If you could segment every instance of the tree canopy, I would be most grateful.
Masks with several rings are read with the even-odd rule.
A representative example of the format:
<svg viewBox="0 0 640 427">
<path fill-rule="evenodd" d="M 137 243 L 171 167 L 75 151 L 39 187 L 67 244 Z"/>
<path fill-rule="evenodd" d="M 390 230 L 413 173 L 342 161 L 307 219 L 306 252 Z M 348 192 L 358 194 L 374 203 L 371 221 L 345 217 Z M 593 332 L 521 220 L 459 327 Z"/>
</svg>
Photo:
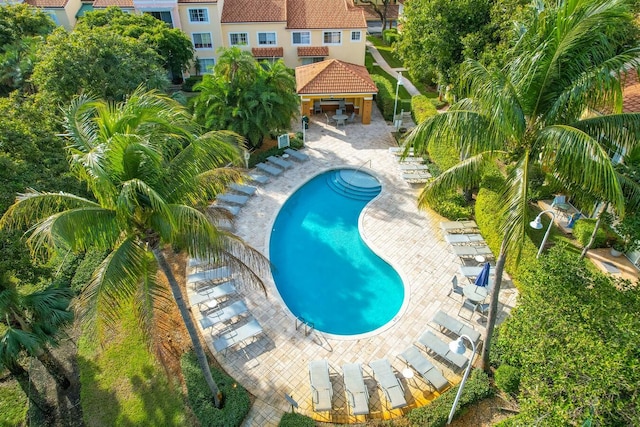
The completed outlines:
<svg viewBox="0 0 640 427">
<path fill-rule="evenodd" d="M 44 13 L 41 9 L 25 4 L 5 4 L 0 7 L 0 52 L 4 51 L 6 47 L 20 41 L 26 37 L 41 36 L 45 36 L 53 31 L 56 25 L 48 14 Z"/>
<path fill-rule="evenodd" d="M 120 35 L 137 39 L 152 48 L 163 60 L 162 65 L 176 76 L 181 76 L 181 72 L 187 70 L 193 61 L 194 50 L 193 45 L 187 34 L 176 28 L 171 28 L 164 22 L 148 14 L 138 14 L 126 13 L 116 6 L 100 10 L 96 10 L 88 13 L 80 19 L 74 31 L 89 32 L 96 28 L 101 27 Z"/>
<path fill-rule="evenodd" d="M 86 93 L 112 100 L 122 100 L 142 83 L 149 88 L 164 88 L 168 83 L 166 72 L 162 67 L 162 58 L 150 47 L 144 41 L 120 35 L 106 27 L 68 33 L 62 28 L 56 29 L 48 38 L 38 55 L 39 59 L 34 68 L 33 81 L 38 91 L 51 102 L 66 104 L 77 94 Z"/>
</svg>

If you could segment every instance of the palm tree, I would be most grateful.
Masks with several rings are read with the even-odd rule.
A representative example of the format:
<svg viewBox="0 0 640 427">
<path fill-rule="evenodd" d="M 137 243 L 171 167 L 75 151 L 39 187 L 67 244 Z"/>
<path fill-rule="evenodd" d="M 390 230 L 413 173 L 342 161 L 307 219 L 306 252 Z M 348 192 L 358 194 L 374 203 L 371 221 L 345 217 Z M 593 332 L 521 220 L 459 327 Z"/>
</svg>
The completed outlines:
<svg viewBox="0 0 640 427">
<path fill-rule="evenodd" d="M 31 382 L 28 373 L 20 364 L 20 358 L 26 353 L 30 356 L 38 358 L 60 387 L 65 390 L 70 386 L 70 381 L 66 373 L 49 350 L 48 345 L 57 345 L 61 329 L 70 324 L 73 319 L 73 314 L 68 309 L 73 293 L 68 289 L 57 288 L 50 286 L 42 290 L 37 290 L 30 292 L 19 291 L 16 285 L 5 272 L 0 278 L 0 326 L 2 330 L 0 337 L 0 363 L 7 368 L 18 381 L 26 395 L 42 410 L 48 405 Z"/>
<path fill-rule="evenodd" d="M 45 193 L 32 190 L 20 195 L 3 217 L 0 226 L 33 225 L 27 242 L 33 250 L 82 252 L 92 248 L 107 253 L 78 299 L 79 314 L 97 333 L 115 321 L 121 303 L 135 297 L 140 325 L 148 335 L 152 324 L 154 298 L 167 297 L 157 282 L 158 267 L 165 275 L 190 337 L 216 406 L 220 405 L 220 392 L 212 377 L 206 356 L 181 290 L 162 251 L 165 245 L 214 262 L 223 261 L 240 272 L 248 283 L 263 285 L 255 271 L 266 266 L 263 257 L 232 234 L 220 230 L 213 225 L 211 215 L 204 208 L 227 183 L 242 177 L 237 170 L 220 166 L 241 162 L 238 138 L 229 132 L 215 132 L 198 136 L 187 112 L 180 104 L 154 91 L 144 92 L 139 87 L 125 102 L 116 104 L 80 96 L 66 112 L 64 124 L 70 144 L 68 148 L 72 172 L 86 184 L 94 199 L 63 193 Z"/>
<path fill-rule="evenodd" d="M 425 152 L 430 141 L 446 141 L 457 144 L 458 149 L 469 156 L 425 186 L 417 201 L 422 208 L 452 189 L 477 186 L 485 166 L 500 158 L 511 163 L 503 191 L 502 231 L 504 235 L 497 260 L 481 363 L 488 370 L 489 351 L 496 318 L 498 298 L 506 257 L 512 251 L 518 256 L 528 227 L 529 191 L 529 174 L 533 166 L 539 166 L 555 176 L 568 190 L 587 192 L 599 200 L 606 201 L 619 212 L 624 212 L 624 197 L 607 149 L 613 147 L 627 150 L 638 144 L 640 114 L 621 114 L 621 98 L 620 75 L 640 64 L 640 48 L 625 49 L 624 40 L 631 18 L 626 0 L 576 0 L 561 3 L 554 8 L 546 8 L 540 3 L 510 55 L 513 61 L 501 70 L 489 69 L 477 62 L 469 61 L 464 64 L 463 86 L 467 91 L 467 97 L 455 104 L 450 110 L 419 125 L 409 137 L 409 144 L 418 152 Z M 589 108 L 610 109 L 611 114 L 585 115 Z"/>
</svg>

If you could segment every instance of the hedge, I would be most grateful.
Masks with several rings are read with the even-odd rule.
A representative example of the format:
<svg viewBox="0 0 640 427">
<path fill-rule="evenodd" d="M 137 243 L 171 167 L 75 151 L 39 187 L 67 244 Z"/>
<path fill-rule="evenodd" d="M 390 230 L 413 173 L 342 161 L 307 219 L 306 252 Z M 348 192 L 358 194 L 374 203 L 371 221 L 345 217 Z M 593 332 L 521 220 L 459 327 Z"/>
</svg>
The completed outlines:
<svg viewBox="0 0 640 427">
<path fill-rule="evenodd" d="M 429 427 L 441 427 L 445 426 L 454 400 L 459 386 L 455 386 L 444 393 L 428 405 L 410 411 L 407 416 L 412 426 Z M 482 369 L 474 369 L 471 373 L 462 392 L 459 402 L 458 413 L 462 408 L 488 397 L 492 396 L 494 393 L 490 385 L 488 376 Z"/>
<path fill-rule="evenodd" d="M 398 32 L 396 28 L 392 28 L 390 29 L 384 30 L 382 33 L 382 37 L 385 43 L 390 46 L 394 44 L 399 38 L 399 36 Z"/>
<path fill-rule="evenodd" d="M 520 370 L 516 367 L 506 364 L 501 364 L 495 372 L 495 382 L 498 388 L 504 392 L 510 395 L 515 396 L 518 394 L 520 382 Z"/>
<path fill-rule="evenodd" d="M 188 401 L 190 406 L 202 427 L 229 427 L 240 426 L 250 409 L 250 401 L 248 392 L 232 378 L 211 366 L 211 371 L 213 378 L 223 395 L 223 404 L 221 409 L 215 408 L 210 390 L 207 385 L 194 353 L 188 351 L 181 359 L 181 369 L 186 384 Z"/>
<path fill-rule="evenodd" d="M 584 247 L 587 245 L 590 239 L 597 220 L 595 219 L 584 218 L 576 221 L 574 226 L 573 235 L 580 244 Z M 601 225 L 596 234 L 596 238 L 591 248 L 598 248 L 605 247 L 607 238 L 606 233 Z"/>
<path fill-rule="evenodd" d="M 191 76 L 186 79 L 185 80 L 182 85 L 182 90 L 186 92 L 192 92 L 193 90 L 193 86 L 198 83 L 202 81 L 203 76 Z"/>
<path fill-rule="evenodd" d="M 437 115 L 437 110 L 431 101 L 431 99 L 423 95 L 412 96 L 411 103 L 411 109 L 414 122 L 417 124 L 421 123 L 428 118 Z"/>
<path fill-rule="evenodd" d="M 389 121 L 393 121 L 393 113 L 395 98 L 395 94 L 393 86 L 391 82 L 385 78 L 375 74 L 370 76 L 378 89 L 378 92 L 376 96 L 376 103 L 385 120 Z"/>
<path fill-rule="evenodd" d="M 430 207 L 440 215 L 451 220 L 456 220 L 462 218 L 471 218 L 473 211 L 471 206 L 469 206 L 462 194 L 451 193 L 450 195 L 444 196 L 439 200 L 434 203 L 430 204 Z"/>
<path fill-rule="evenodd" d="M 315 422 L 313 419 L 298 413 L 285 413 L 281 419 L 278 425 L 280 427 L 315 427 Z"/>
</svg>

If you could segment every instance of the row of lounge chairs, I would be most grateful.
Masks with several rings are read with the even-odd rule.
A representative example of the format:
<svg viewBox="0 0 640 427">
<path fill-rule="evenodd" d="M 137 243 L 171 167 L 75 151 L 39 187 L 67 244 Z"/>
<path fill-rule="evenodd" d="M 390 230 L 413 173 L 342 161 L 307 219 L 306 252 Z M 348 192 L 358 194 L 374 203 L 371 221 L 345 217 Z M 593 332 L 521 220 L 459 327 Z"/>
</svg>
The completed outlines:
<svg viewBox="0 0 640 427">
<path fill-rule="evenodd" d="M 426 330 L 418 339 L 416 344 L 405 349 L 398 356 L 405 364 L 416 372 L 439 393 L 451 385 L 436 366 L 424 354 L 433 354 L 459 369 L 464 368 L 469 361 L 465 356 L 452 352 L 447 344 L 430 330 Z M 369 413 L 369 392 L 364 381 L 362 365 L 358 363 L 348 363 L 342 367 L 347 402 L 353 415 L 365 415 Z M 386 359 L 379 359 L 369 363 L 373 377 L 384 394 L 385 398 L 390 409 L 397 409 L 407 405 L 404 387 L 394 372 L 390 362 Z M 333 389 L 331 382 L 329 365 L 326 360 L 317 360 L 309 362 L 309 374 L 312 393 L 313 410 L 317 412 L 331 411 L 332 407 Z M 469 326 L 448 315 L 440 310 L 433 318 L 431 322 L 434 327 L 457 336 L 466 335 L 475 342 L 480 341 L 480 333 Z M 424 347 L 425 353 L 419 349 Z"/>
<path fill-rule="evenodd" d="M 264 332 L 258 321 L 251 316 L 245 302 L 239 299 L 233 300 L 233 298 L 238 296 L 231 270 L 226 266 L 212 266 L 208 260 L 190 259 L 187 266 L 196 271 L 187 275 L 187 285 L 195 292 L 191 295 L 190 304 L 197 307 L 202 316 L 199 320 L 202 329 L 210 331 L 213 341 L 214 349 L 219 352 L 226 351 L 235 345 L 252 339 Z M 228 322 L 238 318 L 236 322 L 228 324 Z M 225 326 L 221 331 L 218 326 Z"/>
<path fill-rule="evenodd" d="M 396 156 L 399 162 L 399 168 L 402 174 L 403 179 L 408 182 L 413 184 L 426 183 L 432 176 L 429 171 L 428 165 L 424 164 L 424 159 L 421 157 L 416 157 L 412 147 L 407 150 L 403 147 L 389 147 L 389 152 L 395 156 Z M 405 151 L 407 155 L 404 157 Z"/>
<path fill-rule="evenodd" d="M 282 174 L 286 170 L 290 169 L 295 165 L 292 162 L 282 157 L 274 156 L 270 156 L 265 160 L 267 161 L 256 164 L 256 168 L 272 176 L 276 177 Z M 286 148 L 284 151 L 286 157 L 302 162 L 309 160 L 309 156 L 306 154 L 290 148 Z"/>
<path fill-rule="evenodd" d="M 471 220 L 461 220 L 457 221 L 451 221 L 441 222 L 440 226 L 445 234 L 445 239 L 452 247 L 454 254 L 461 258 L 464 262 L 469 260 L 483 263 L 487 258 L 491 259 L 495 257 L 484 240 L 483 236 L 479 234 L 479 230 L 476 222 Z M 459 269 L 461 274 L 468 278 L 476 277 L 482 270 L 482 266 L 474 265 L 466 265 L 462 264 Z"/>
</svg>

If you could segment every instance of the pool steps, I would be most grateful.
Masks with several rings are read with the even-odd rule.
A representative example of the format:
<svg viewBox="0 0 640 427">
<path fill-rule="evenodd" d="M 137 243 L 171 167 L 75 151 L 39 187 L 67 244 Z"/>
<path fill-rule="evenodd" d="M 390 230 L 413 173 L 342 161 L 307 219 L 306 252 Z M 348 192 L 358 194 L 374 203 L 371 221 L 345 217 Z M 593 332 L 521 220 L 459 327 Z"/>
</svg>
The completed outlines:
<svg viewBox="0 0 640 427">
<path fill-rule="evenodd" d="M 362 172 L 351 169 L 342 169 L 328 175 L 327 180 L 330 188 L 338 193 L 350 198 L 358 200 L 371 200 L 381 192 L 381 184 L 376 178 L 365 172 Z"/>
</svg>

